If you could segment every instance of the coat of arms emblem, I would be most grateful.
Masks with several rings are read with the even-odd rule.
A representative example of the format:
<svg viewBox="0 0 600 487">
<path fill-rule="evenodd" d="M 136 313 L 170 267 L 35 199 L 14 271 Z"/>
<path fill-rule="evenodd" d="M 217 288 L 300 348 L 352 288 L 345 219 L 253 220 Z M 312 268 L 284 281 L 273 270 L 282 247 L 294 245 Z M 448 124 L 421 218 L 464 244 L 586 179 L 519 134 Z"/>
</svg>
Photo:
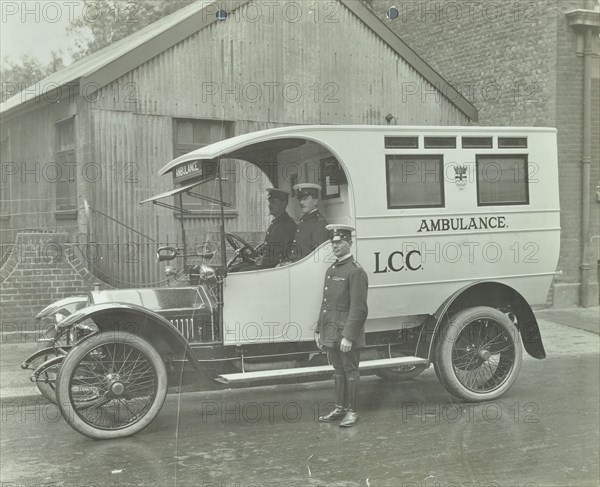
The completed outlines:
<svg viewBox="0 0 600 487">
<path fill-rule="evenodd" d="M 455 177 L 455 182 L 458 188 L 462 191 L 466 187 L 467 181 L 467 165 L 454 165 Z"/>
</svg>

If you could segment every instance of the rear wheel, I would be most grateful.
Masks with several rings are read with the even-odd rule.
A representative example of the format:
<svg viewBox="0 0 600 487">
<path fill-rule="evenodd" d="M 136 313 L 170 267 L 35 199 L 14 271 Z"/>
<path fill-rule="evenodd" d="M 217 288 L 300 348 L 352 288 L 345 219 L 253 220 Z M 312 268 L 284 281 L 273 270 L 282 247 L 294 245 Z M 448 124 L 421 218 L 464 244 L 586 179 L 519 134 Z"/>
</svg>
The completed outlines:
<svg viewBox="0 0 600 487">
<path fill-rule="evenodd" d="M 463 310 L 452 316 L 439 337 L 435 367 L 439 379 L 449 392 L 467 401 L 483 401 L 495 399 L 507 391 L 517 378 L 522 360 L 522 352 L 518 330 L 506 315 L 496 309 L 488 307 L 475 307 Z"/>
<path fill-rule="evenodd" d="M 56 388 L 58 405 L 64 418 L 78 432 L 95 439 L 113 439 L 132 435 L 142 430 L 156 417 L 164 402 L 167 391 L 167 376 L 165 366 L 158 352 L 145 339 L 123 332 L 106 332 L 91 337 L 78 344 L 65 358 L 59 370 Z"/>
</svg>

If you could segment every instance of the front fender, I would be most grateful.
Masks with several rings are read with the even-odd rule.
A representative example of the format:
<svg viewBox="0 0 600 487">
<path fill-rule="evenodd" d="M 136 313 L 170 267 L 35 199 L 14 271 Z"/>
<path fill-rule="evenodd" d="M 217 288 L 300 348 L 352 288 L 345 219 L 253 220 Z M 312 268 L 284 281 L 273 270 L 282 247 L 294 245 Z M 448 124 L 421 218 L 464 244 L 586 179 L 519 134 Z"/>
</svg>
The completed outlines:
<svg viewBox="0 0 600 487">
<path fill-rule="evenodd" d="M 62 299 L 52 303 L 44 308 L 36 315 L 36 319 L 39 320 L 61 311 L 66 314 L 69 315 L 84 307 L 87 301 L 87 296 L 73 296 L 71 297 Z"/>
<path fill-rule="evenodd" d="M 121 331 L 142 337 L 154 346 L 159 352 L 174 354 L 177 359 L 187 358 L 198 371 L 198 363 L 194 353 L 187 341 L 171 323 L 158 314 L 143 307 L 128 303 L 103 303 L 81 309 L 64 319 L 58 326 L 59 332 L 66 330 L 89 319 L 93 321 L 101 332 Z"/>
</svg>

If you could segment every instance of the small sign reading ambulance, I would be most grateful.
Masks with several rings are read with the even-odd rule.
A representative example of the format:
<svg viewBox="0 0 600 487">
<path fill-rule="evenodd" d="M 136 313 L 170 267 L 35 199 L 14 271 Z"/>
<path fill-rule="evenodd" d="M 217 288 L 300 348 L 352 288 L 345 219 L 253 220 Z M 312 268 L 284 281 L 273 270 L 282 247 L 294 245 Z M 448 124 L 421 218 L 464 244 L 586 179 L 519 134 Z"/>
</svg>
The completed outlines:
<svg viewBox="0 0 600 487">
<path fill-rule="evenodd" d="M 173 182 L 178 183 L 193 178 L 210 177 L 216 173 L 216 164 L 211 161 L 201 160 L 194 160 L 176 167 L 173 171 Z"/>
</svg>

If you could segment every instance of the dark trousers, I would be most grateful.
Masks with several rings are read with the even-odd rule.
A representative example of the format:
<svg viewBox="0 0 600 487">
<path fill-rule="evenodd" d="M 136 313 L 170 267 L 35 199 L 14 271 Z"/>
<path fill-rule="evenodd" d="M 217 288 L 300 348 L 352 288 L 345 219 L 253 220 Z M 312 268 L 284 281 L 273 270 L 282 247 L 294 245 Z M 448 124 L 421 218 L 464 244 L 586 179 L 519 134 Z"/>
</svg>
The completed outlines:
<svg viewBox="0 0 600 487">
<path fill-rule="evenodd" d="M 348 379 L 353 378 L 358 378 L 360 375 L 359 371 L 360 349 L 354 348 L 349 352 L 341 352 L 338 344 L 334 347 L 326 347 L 328 358 L 334 369 L 334 374 L 344 376 Z"/>
<path fill-rule="evenodd" d="M 330 362 L 334 368 L 334 377 L 336 401 L 336 406 L 356 412 L 358 405 L 358 392 L 360 380 L 359 364 L 360 356 L 360 349 L 353 349 L 349 352 L 340 352 L 338 343 L 335 347 L 326 347 L 328 357 Z"/>
</svg>

